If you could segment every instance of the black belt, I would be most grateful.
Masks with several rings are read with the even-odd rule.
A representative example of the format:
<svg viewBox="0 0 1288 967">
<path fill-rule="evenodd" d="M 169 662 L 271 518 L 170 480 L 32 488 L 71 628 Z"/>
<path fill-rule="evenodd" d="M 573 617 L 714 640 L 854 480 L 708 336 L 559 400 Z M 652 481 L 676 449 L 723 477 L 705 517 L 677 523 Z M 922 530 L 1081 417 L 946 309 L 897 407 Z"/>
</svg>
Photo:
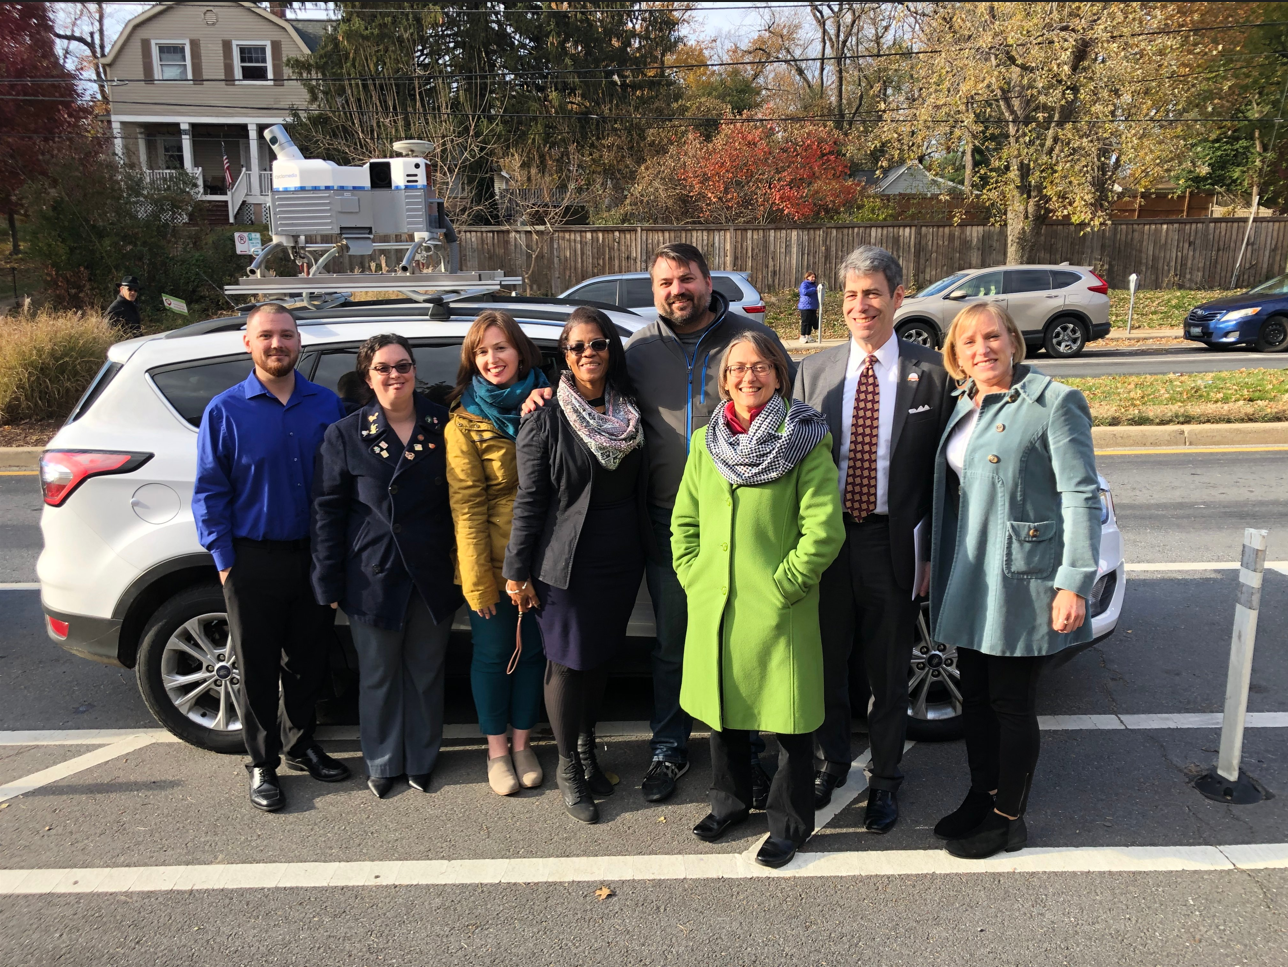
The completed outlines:
<svg viewBox="0 0 1288 967">
<path fill-rule="evenodd" d="M 310 539 L 306 537 L 301 539 L 284 541 L 264 540 L 259 540 L 247 538 L 234 538 L 233 542 L 234 546 L 243 546 L 272 551 L 289 551 L 308 550 L 310 546 Z"/>
<path fill-rule="evenodd" d="M 867 515 L 860 520 L 853 517 L 849 512 L 843 511 L 843 516 L 844 522 L 849 525 L 887 524 L 889 520 L 889 515 L 872 513 Z"/>
</svg>

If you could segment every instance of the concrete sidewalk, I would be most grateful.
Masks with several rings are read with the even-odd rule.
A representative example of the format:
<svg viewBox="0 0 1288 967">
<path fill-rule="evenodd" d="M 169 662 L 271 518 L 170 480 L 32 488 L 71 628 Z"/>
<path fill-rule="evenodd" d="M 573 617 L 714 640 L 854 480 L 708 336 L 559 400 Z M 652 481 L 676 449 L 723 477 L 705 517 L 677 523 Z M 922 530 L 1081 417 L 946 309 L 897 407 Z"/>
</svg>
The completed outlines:
<svg viewBox="0 0 1288 967">
<path fill-rule="evenodd" d="M 1097 342 L 1110 343 L 1134 343 L 1139 341 L 1162 340 L 1179 340 L 1183 338 L 1184 333 L 1182 328 L 1153 328 L 1149 329 L 1135 328 L 1130 335 L 1123 329 L 1116 329 Z M 789 337 L 784 341 L 784 345 L 790 355 L 796 356 L 804 355 L 844 344 L 849 340 L 843 339 L 826 339 L 821 342 L 812 342 L 801 344 L 798 337 Z"/>
</svg>

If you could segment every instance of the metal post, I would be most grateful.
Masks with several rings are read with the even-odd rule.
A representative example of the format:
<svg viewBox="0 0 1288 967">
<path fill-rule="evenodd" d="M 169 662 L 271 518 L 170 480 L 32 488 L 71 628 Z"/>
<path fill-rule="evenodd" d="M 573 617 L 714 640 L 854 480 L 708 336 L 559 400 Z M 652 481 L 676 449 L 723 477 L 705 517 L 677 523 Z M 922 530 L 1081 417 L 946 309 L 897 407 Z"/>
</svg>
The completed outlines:
<svg viewBox="0 0 1288 967">
<path fill-rule="evenodd" d="M 1138 281 L 1138 277 L 1136 273 L 1132 273 L 1129 277 L 1129 289 L 1130 293 L 1129 310 L 1127 324 L 1127 335 L 1131 335 L 1132 322 L 1134 310 L 1134 300 L 1137 289 Z"/>
<path fill-rule="evenodd" d="M 1217 764 L 1207 775 L 1196 781 L 1195 786 L 1207 798 L 1226 803 L 1247 804 L 1261 801 L 1266 795 L 1259 783 L 1240 769 L 1244 730 L 1268 532 L 1249 528 L 1245 532 L 1229 664 L 1221 739 Z"/>
<path fill-rule="evenodd" d="M 818 333 L 817 338 L 819 343 L 822 344 L 824 328 L 823 326 L 826 288 L 826 284 L 821 282 L 817 284 L 817 295 L 819 307 L 818 312 Z"/>
</svg>

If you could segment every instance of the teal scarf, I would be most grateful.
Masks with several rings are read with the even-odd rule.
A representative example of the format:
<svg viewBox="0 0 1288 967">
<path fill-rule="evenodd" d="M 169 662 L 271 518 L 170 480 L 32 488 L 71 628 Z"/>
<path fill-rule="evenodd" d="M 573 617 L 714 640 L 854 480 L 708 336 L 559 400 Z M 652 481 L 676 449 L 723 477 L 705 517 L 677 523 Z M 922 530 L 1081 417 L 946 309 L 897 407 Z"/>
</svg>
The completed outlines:
<svg viewBox="0 0 1288 967">
<path fill-rule="evenodd" d="M 532 368 L 525 377 L 508 387 L 499 387 L 478 375 L 473 376 L 472 384 L 462 393 L 461 404 L 466 410 L 487 419 L 504 435 L 511 440 L 516 439 L 520 421 L 520 408 L 533 389 L 550 385 L 540 369 Z"/>
</svg>

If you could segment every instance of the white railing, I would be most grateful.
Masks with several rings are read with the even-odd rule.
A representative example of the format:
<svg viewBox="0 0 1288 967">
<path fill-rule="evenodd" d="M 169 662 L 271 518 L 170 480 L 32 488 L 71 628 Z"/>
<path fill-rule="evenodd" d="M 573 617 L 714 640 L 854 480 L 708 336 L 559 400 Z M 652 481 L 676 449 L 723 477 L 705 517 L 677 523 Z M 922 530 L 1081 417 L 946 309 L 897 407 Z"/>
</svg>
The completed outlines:
<svg viewBox="0 0 1288 967">
<path fill-rule="evenodd" d="M 271 171 L 260 171 L 258 174 L 258 180 L 259 196 L 265 199 L 271 198 L 272 188 L 272 175 Z"/>
<path fill-rule="evenodd" d="M 229 222 L 235 224 L 237 214 L 247 196 L 250 182 L 249 172 L 243 170 L 227 195 L 228 202 Z"/>
<path fill-rule="evenodd" d="M 144 170 L 143 174 L 146 181 L 153 185 L 177 188 L 190 188 L 195 196 L 201 196 L 204 192 L 202 167 L 183 170 L 164 169 L 160 170 Z M 194 185 L 185 184 L 185 175 L 196 180 Z"/>
</svg>

